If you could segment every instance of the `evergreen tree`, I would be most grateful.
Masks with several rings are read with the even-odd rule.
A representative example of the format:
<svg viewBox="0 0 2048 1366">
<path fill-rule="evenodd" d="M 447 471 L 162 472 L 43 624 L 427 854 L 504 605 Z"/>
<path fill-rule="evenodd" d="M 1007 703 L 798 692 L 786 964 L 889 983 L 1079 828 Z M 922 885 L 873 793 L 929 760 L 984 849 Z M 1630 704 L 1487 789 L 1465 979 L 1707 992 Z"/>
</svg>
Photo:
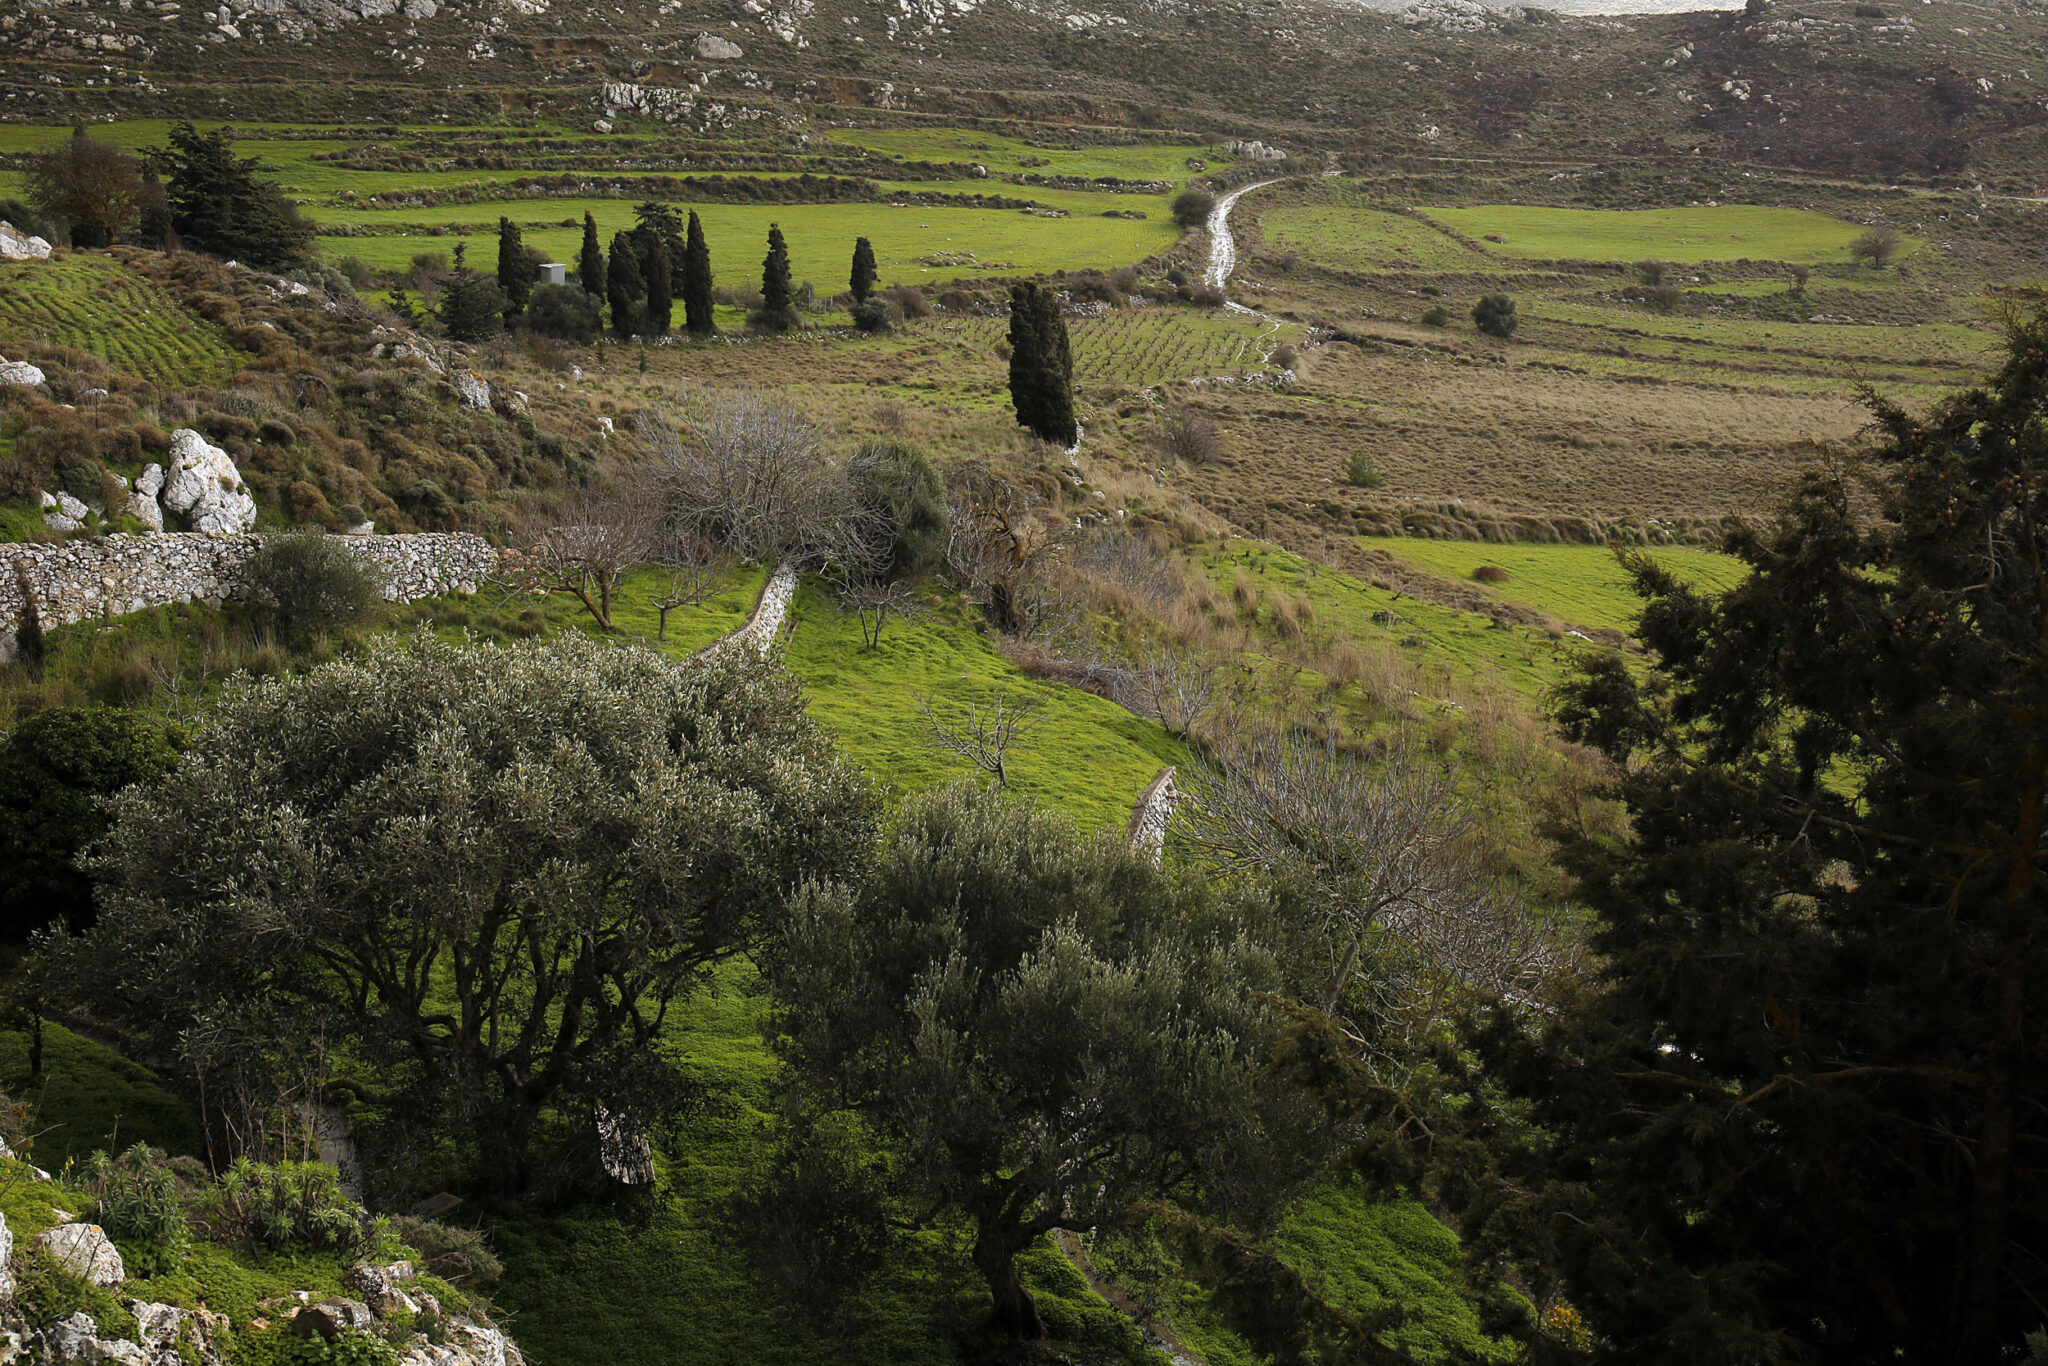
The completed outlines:
<svg viewBox="0 0 2048 1366">
<path fill-rule="evenodd" d="M 518 225 L 508 218 L 501 216 L 499 224 L 496 280 L 507 301 L 505 312 L 506 326 L 513 325 L 526 308 L 532 289 L 536 267 L 534 253 L 524 246 Z"/>
<path fill-rule="evenodd" d="M 2048 1300 L 2048 1010 L 2048 571 L 2048 314 L 2012 323 L 2008 360 L 1992 384 L 1944 399 L 1924 420 L 1874 400 L 1882 446 L 1869 466 L 1811 469 L 1770 528 L 1732 530 L 1727 546 L 1752 572 L 1719 599 L 1695 593 L 1645 556 L 1627 561 L 1648 602 L 1640 631 L 1655 663 L 1646 681 L 1617 656 L 1592 662 L 1559 702 L 1564 730 L 1608 754 L 1629 819 L 1625 844 L 1567 834 L 1564 854 L 1595 917 L 1600 976 L 1588 996 L 1545 1018 L 1505 1014 L 1478 1037 L 1493 1080 L 1508 1082 L 1530 1119 L 1493 1180 L 1468 1183 L 1468 1227 L 1521 1233 L 1524 1264 L 1555 1268 L 1609 1361 L 1971 1363 L 2016 1356 Z M 1481 1090 L 1466 1117 L 1507 1134 Z"/>
<path fill-rule="evenodd" d="M 629 339 L 639 330 L 645 290 L 636 248 L 630 234 L 622 231 L 614 235 L 606 267 L 607 292 L 613 330 L 620 339 Z"/>
<path fill-rule="evenodd" d="M 1030 282 L 1012 286 L 1010 333 L 1010 387 L 1018 421 L 1041 438 L 1067 448 L 1078 440 L 1078 429 L 1073 411 L 1071 350 L 1066 325 L 1059 312 L 1056 294 Z"/>
<path fill-rule="evenodd" d="M 644 329 L 649 335 L 662 336 L 670 332 L 672 317 L 672 284 L 671 261 L 668 245 L 664 237 L 657 234 L 649 237 L 640 259 L 642 272 L 646 282 L 646 300 L 644 316 Z"/>
<path fill-rule="evenodd" d="M 478 341 L 495 334 L 501 329 L 503 316 L 507 309 L 507 300 L 496 279 L 478 272 L 466 264 L 466 244 L 458 243 L 454 252 L 454 267 L 436 302 L 437 315 L 451 338 L 458 341 Z"/>
<path fill-rule="evenodd" d="M 170 225 L 185 245 L 266 269 L 285 270 L 305 257 L 313 234 L 312 226 L 299 220 L 296 204 L 285 198 L 276 183 L 260 177 L 266 167 L 259 159 L 234 157 L 231 140 L 221 128 L 199 134 L 189 122 L 181 122 L 168 131 L 169 146 L 149 152 L 145 159 L 152 168 L 165 176 Z"/>
<path fill-rule="evenodd" d="M 698 215 L 693 209 L 688 215 L 687 238 L 682 260 L 683 280 L 681 295 L 685 307 L 686 325 L 692 336 L 710 336 L 715 330 L 713 307 L 713 280 L 709 250 Z"/>
<path fill-rule="evenodd" d="M 850 288 L 856 302 L 863 302 L 871 297 L 878 279 L 878 270 L 869 238 L 862 236 L 857 238 L 852 259 Z"/>
<path fill-rule="evenodd" d="M 787 245 L 778 224 L 771 224 L 768 237 L 768 250 L 763 263 L 762 288 L 763 304 L 753 317 L 755 325 L 770 331 L 786 331 L 798 325 Z"/>
<path fill-rule="evenodd" d="M 587 210 L 584 216 L 583 233 L 578 264 L 578 283 L 585 292 L 602 300 L 607 296 L 606 265 L 593 215 Z"/>
</svg>

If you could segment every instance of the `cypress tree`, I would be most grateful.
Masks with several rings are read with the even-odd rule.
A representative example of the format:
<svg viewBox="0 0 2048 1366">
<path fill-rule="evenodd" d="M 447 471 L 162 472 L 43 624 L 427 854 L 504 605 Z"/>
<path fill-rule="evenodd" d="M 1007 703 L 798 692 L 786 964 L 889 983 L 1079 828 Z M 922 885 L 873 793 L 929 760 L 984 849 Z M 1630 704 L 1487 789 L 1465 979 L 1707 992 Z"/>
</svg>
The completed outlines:
<svg viewBox="0 0 2048 1366">
<path fill-rule="evenodd" d="M 1054 293 L 1029 282 L 1012 286 L 1010 334 L 1010 387 L 1019 422 L 1044 440 L 1067 448 L 1079 439 L 1072 398 L 1072 363 L 1068 332 Z"/>
<path fill-rule="evenodd" d="M 753 321 L 766 330 L 785 331 L 795 327 L 798 321 L 793 301 L 793 290 L 787 246 L 778 224 L 771 224 L 768 237 L 768 251 L 763 263 L 762 289 L 763 303 Z"/>
<path fill-rule="evenodd" d="M 850 288 L 856 302 L 863 302 L 872 296 L 878 277 L 878 270 L 869 238 L 862 236 L 857 238 L 853 255 L 850 282 Z"/>
<path fill-rule="evenodd" d="M 614 235 L 606 268 L 607 292 L 613 329 L 621 339 L 630 339 L 638 330 L 645 291 L 636 248 L 630 234 L 622 231 Z"/>
<path fill-rule="evenodd" d="M 518 225 L 502 215 L 499 224 L 496 280 L 506 299 L 505 319 L 509 328 L 526 309 L 533 285 L 533 254 L 524 246 Z"/>
<path fill-rule="evenodd" d="M 713 280 L 709 251 L 698 214 L 693 209 L 688 216 L 687 239 L 682 260 L 683 280 L 681 295 L 684 302 L 687 328 L 695 336 L 710 336 L 715 330 L 713 315 Z"/>
<path fill-rule="evenodd" d="M 640 259 L 641 270 L 646 282 L 645 332 L 657 336 L 665 335 L 670 331 L 672 318 L 673 284 L 669 247 L 664 237 L 657 233 L 649 236 Z"/>
<path fill-rule="evenodd" d="M 578 281 L 584 291 L 601 299 L 607 295 L 606 265 L 593 215 L 586 210 L 583 226 L 583 234 L 578 267 Z"/>
<path fill-rule="evenodd" d="M 296 204 L 285 198 L 277 184 L 260 176 L 267 168 L 259 159 L 234 157 L 230 138 L 220 128 L 201 134 L 185 121 L 168 131 L 169 146 L 146 153 L 145 162 L 164 176 L 171 228 L 185 244 L 265 269 L 285 270 L 306 257 L 314 229 L 299 218 Z"/>
</svg>

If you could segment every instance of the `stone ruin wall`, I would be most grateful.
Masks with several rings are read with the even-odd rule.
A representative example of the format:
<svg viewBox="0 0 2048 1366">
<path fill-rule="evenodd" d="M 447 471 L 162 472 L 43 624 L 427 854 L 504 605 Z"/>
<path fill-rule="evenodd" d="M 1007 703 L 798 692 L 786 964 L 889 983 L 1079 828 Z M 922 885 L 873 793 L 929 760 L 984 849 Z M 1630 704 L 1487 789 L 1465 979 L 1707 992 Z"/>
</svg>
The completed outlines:
<svg viewBox="0 0 2048 1366">
<path fill-rule="evenodd" d="M 264 542 L 261 535 L 167 533 L 143 535 L 115 534 L 51 544 L 0 544 L 0 661 L 13 657 L 28 594 L 32 594 L 40 623 L 45 630 L 90 619 L 113 617 L 154 606 L 196 601 L 214 605 L 240 596 L 243 567 Z M 496 565 L 497 553 L 483 537 L 466 533 L 418 533 L 380 536 L 335 536 L 382 584 L 385 599 L 399 602 L 448 593 L 471 593 Z"/>
</svg>

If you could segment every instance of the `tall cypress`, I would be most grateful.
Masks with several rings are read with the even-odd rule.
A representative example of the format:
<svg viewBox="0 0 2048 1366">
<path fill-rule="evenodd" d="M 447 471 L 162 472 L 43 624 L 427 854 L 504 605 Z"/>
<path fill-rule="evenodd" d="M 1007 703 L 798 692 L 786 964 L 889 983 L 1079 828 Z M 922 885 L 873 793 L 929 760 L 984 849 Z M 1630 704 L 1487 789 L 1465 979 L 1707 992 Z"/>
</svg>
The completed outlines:
<svg viewBox="0 0 2048 1366">
<path fill-rule="evenodd" d="M 878 270 L 871 243 L 866 236 L 857 237 L 853 255 L 850 280 L 850 288 L 856 302 L 862 302 L 871 297 L 878 279 Z"/>
<path fill-rule="evenodd" d="M 652 233 L 645 241 L 640 257 L 640 266 L 646 283 L 645 332 L 661 337 L 670 331 L 672 318 L 673 284 L 670 253 L 666 238 L 658 233 Z"/>
<path fill-rule="evenodd" d="M 787 245 L 778 224 L 771 224 L 768 237 L 768 251 L 763 263 L 762 290 L 763 304 L 754 321 L 766 330 L 785 331 L 795 327 L 798 321 L 795 311 Z"/>
<path fill-rule="evenodd" d="M 681 293 L 685 308 L 686 325 L 690 333 L 697 336 L 710 336 L 715 330 L 713 315 L 713 280 L 709 250 L 698 214 L 693 209 L 688 216 L 687 238 L 682 261 L 683 281 Z"/>
<path fill-rule="evenodd" d="M 1054 293 L 1029 282 L 1011 287 L 1010 388 L 1019 423 L 1043 439 L 1064 447 L 1073 445 L 1079 436 L 1072 399 L 1072 363 L 1069 336 Z"/>
<path fill-rule="evenodd" d="M 506 299 L 505 318 L 507 326 L 511 326 L 525 310 L 533 284 L 532 256 L 524 245 L 518 225 L 502 215 L 499 222 L 497 267 L 496 272 L 497 282 Z"/>
<path fill-rule="evenodd" d="M 621 231 L 613 237 L 606 267 L 607 295 L 611 310 L 613 330 L 622 339 L 629 339 L 639 330 L 645 290 L 635 245 L 629 232 Z"/>
<path fill-rule="evenodd" d="M 579 256 L 578 273 L 579 284 L 585 292 L 602 299 L 607 296 L 606 265 L 593 215 L 587 210 L 584 216 L 582 243 Z"/>
</svg>

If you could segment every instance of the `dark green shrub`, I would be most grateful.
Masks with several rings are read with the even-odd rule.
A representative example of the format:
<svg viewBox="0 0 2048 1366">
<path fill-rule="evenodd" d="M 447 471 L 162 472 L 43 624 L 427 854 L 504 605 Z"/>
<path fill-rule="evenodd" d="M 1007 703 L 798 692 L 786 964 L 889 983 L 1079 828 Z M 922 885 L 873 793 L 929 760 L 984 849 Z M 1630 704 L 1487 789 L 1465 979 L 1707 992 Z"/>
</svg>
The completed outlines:
<svg viewBox="0 0 2048 1366">
<path fill-rule="evenodd" d="M 150 1277 L 176 1273 L 193 1241 L 180 1187 L 162 1152 L 139 1143 L 115 1158 L 103 1150 L 94 1152 L 82 1166 L 77 1187 L 93 1199 L 93 1220 L 122 1245 L 127 1267 Z"/>
<path fill-rule="evenodd" d="M 1435 327 L 1447 326 L 1450 320 L 1450 315 L 1447 309 L 1440 305 L 1436 305 L 1425 311 L 1421 316 L 1421 320 L 1424 325 Z"/>
<path fill-rule="evenodd" d="M 880 333 L 889 331 L 894 325 L 893 309 L 887 300 L 879 298 L 869 298 L 855 303 L 850 310 L 853 323 L 860 331 L 868 333 Z"/>
<path fill-rule="evenodd" d="M 398 1215 L 391 1220 L 391 1231 L 403 1243 L 419 1253 L 424 1262 L 423 1270 L 453 1284 L 482 1285 L 496 1280 L 503 1274 L 503 1265 L 490 1249 L 484 1234 L 480 1230 L 457 1227 L 433 1220 Z"/>
<path fill-rule="evenodd" d="M 318 638 L 340 628 L 369 621 L 381 610 L 382 595 L 379 586 L 343 545 L 319 533 L 292 533 L 270 537 L 247 565 L 245 580 L 247 596 L 273 614 L 278 624 L 290 631 Z"/>
<path fill-rule="evenodd" d="M 1492 293 L 1483 297 L 1473 306 L 1472 315 L 1475 324 L 1482 333 L 1504 339 L 1512 336 L 1519 324 L 1515 300 L 1503 293 Z"/>
<path fill-rule="evenodd" d="M 1360 453 L 1352 458 L 1347 467 L 1347 478 L 1349 483 L 1356 487 L 1368 489 L 1379 488 L 1384 481 L 1370 456 Z"/>
<path fill-rule="evenodd" d="M 231 1165 L 207 1199 L 206 1219 L 216 1237 L 279 1251 L 330 1251 L 345 1258 L 366 1255 L 377 1243 L 377 1226 L 362 1207 L 342 1193 L 336 1168 L 319 1162 L 263 1164 L 243 1157 Z"/>
<path fill-rule="evenodd" d="M 888 571 L 891 577 L 919 577 L 936 571 L 943 561 L 946 533 L 946 501 L 942 482 L 926 455 L 914 445 L 891 441 L 873 441 L 859 446 L 848 464 L 859 500 L 888 528 Z"/>
<path fill-rule="evenodd" d="M 602 331 L 602 308 L 598 298 L 579 287 L 565 284 L 542 284 L 535 287 L 529 297 L 525 318 L 527 326 L 533 331 L 546 336 L 587 343 Z"/>
<path fill-rule="evenodd" d="M 1177 224 L 1185 230 L 1203 226 L 1216 206 L 1215 195 L 1197 188 L 1190 188 L 1181 192 L 1172 202 L 1171 211 Z"/>
</svg>

